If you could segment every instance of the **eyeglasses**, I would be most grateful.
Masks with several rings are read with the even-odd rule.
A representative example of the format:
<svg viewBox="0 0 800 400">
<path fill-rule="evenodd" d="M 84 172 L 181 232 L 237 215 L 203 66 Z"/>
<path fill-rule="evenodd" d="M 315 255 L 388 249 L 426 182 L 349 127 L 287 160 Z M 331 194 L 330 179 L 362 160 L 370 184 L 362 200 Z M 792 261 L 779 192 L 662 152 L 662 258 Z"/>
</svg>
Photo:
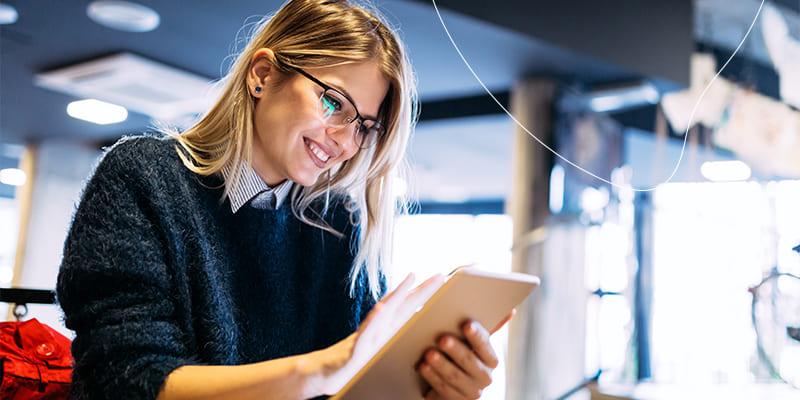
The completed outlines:
<svg viewBox="0 0 800 400">
<path fill-rule="evenodd" d="M 344 127 L 356 121 L 354 139 L 355 144 L 362 149 L 371 147 L 385 131 L 384 127 L 376 120 L 364 117 L 360 115 L 356 107 L 348 97 L 336 89 L 325 84 L 299 68 L 293 68 L 302 75 L 325 89 L 319 99 L 317 109 L 319 115 L 326 123 L 329 127 L 340 128 Z"/>
</svg>

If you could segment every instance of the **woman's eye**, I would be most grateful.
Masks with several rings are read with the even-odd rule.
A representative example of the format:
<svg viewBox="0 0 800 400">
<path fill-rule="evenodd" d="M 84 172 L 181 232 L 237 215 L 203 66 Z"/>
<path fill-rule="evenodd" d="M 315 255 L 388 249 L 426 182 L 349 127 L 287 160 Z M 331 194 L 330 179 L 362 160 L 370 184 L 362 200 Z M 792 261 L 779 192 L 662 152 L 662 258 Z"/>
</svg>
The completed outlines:
<svg viewBox="0 0 800 400">
<path fill-rule="evenodd" d="M 324 101 L 325 109 L 331 114 L 335 112 L 340 111 L 342 107 L 342 103 L 334 97 L 330 95 L 326 94 L 322 97 L 323 103 Z"/>
</svg>

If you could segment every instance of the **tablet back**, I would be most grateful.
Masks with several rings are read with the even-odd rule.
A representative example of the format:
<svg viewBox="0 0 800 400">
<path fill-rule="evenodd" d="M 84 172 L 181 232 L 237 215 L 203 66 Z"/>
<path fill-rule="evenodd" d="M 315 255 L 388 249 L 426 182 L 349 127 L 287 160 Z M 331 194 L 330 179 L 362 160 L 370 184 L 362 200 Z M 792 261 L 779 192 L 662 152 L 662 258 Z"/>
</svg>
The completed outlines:
<svg viewBox="0 0 800 400">
<path fill-rule="evenodd" d="M 372 399 L 395 400 L 420 400 L 428 386 L 417 372 L 416 367 L 424 351 L 434 346 L 437 339 L 446 332 L 462 338 L 461 327 L 466 320 L 475 319 L 488 329 L 492 329 L 508 315 L 514 307 L 523 301 L 539 282 L 536 276 L 516 273 L 491 273 L 470 268 L 463 268 L 452 275 L 445 283 L 424 305 L 338 394 L 330 400 L 355 400 Z"/>
</svg>

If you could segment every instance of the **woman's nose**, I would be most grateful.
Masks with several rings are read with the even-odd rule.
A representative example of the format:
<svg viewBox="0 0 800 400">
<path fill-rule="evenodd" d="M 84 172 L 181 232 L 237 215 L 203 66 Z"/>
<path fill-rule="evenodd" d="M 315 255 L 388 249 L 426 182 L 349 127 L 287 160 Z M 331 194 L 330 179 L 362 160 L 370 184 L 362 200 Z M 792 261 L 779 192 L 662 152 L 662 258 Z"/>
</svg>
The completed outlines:
<svg viewBox="0 0 800 400">
<path fill-rule="evenodd" d="M 351 123 L 342 127 L 330 127 L 326 128 L 326 135 L 336 141 L 338 145 L 344 149 L 349 149 L 356 146 L 354 137 L 355 133 L 354 129 L 355 123 Z"/>
</svg>

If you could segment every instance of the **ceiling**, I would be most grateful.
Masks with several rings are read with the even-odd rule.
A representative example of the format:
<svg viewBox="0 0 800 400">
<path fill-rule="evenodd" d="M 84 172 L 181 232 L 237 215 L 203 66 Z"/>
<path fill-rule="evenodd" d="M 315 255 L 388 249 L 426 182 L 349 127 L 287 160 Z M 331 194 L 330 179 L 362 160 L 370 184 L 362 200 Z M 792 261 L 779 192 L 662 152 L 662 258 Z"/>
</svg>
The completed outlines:
<svg viewBox="0 0 800 400">
<path fill-rule="evenodd" d="M 102 127 L 68 117 L 65 112 L 67 103 L 77 98 L 34 86 L 34 76 L 38 73 L 120 52 L 130 52 L 210 79 L 218 79 L 224 72 L 225 60 L 235 49 L 236 38 L 245 24 L 277 9 L 283 1 L 271 0 L 239 0 L 232 2 L 213 0 L 194 0 L 188 8 L 185 2 L 146 0 L 137 1 L 157 11 L 161 17 L 161 25 L 153 31 L 145 33 L 121 32 L 99 25 L 88 18 L 86 11 L 89 0 L 48 1 L 46 8 L 40 1 L 6 1 L 18 10 L 19 18 L 15 24 L 0 26 L 0 142 L 17 142 L 55 137 L 105 140 L 129 133 L 139 132 L 151 124 L 150 117 L 133 113 L 125 122 Z M 598 82 L 624 79 L 632 74 L 623 69 L 538 40 L 521 33 L 443 9 L 442 15 L 452 35 L 474 69 L 489 88 L 507 90 L 516 78 L 528 73 L 545 73 L 580 77 L 581 81 Z M 431 3 L 418 1 L 378 0 L 377 4 L 405 40 L 419 78 L 419 89 L 422 100 L 448 98 L 478 93 L 483 90 L 459 58 L 448 39 Z"/>
<path fill-rule="evenodd" d="M 243 25 L 279 8 L 283 0 L 195 0 L 190 3 L 173 1 L 141 0 L 136 1 L 155 10 L 162 16 L 160 26 L 150 33 L 131 33 L 112 30 L 90 20 L 85 11 L 90 0 L 68 0 L 48 2 L 5 0 L 17 9 L 20 18 L 12 25 L 0 25 L 0 143 L 18 144 L 53 138 L 107 143 L 123 135 L 141 132 L 153 126 L 154 120 L 142 114 L 131 113 L 125 122 L 101 126 L 71 118 L 65 112 L 67 104 L 77 98 L 34 86 L 34 76 L 38 73 L 120 52 L 129 52 L 213 80 L 224 74 L 226 58 L 236 50 L 236 38 L 241 36 Z M 479 10 L 487 5 L 485 1 L 470 0 L 454 1 L 442 0 L 442 16 L 448 30 L 475 72 L 491 91 L 508 91 L 518 78 L 527 75 L 546 75 L 589 85 L 643 78 L 662 80 L 678 87 L 685 83 L 643 72 L 629 63 L 637 59 L 624 51 L 626 44 L 613 41 L 608 47 L 628 58 L 607 57 L 580 47 L 592 34 L 591 25 L 582 38 L 567 35 L 572 42 L 560 42 L 555 30 L 578 31 L 584 21 L 566 18 L 564 23 L 549 16 L 563 11 L 549 3 L 509 0 L 532 10 L 527 18 L 504 22 L 502 13 L 481 18 Z M 485 188 L 479 188 L 478 178 L 509 170 L 511 124 L 504 118 L 493 117 L 480 121 L 465 119 L 451 123 L 421 123 L 414 149 L 416 161 L 426 169 L 417 175 L 440 174 L 438 182 L 463 181 L 476 187 L 467 197 L 504 198 L 508 188 L 487 177 Z M 484 94 L 482 87 L 459 57 L 443 28 L 431 2 L 419 0 L 373 0 L 405 41 L 418 76 L 418 87 L 424 110 L 426 102 Z M 756 0 L 696 0 L 696 7 L 708 15 L 754 12 L 760 2 Z M 484 162 L 479 168 L 466 166 L 445 171 L 435 166 L 448 164 L 442 159 L 468 160 L 477 156 Z M 729 33 L 716 35 L 711 40 L 724 46 L 740 33 L 737 29 L 728 29 Z M 715 20 L 712 32 L 723 31 L 740 22 L 741 16 L 732 21 Z M 641 23 L 629 24 L 639 31 L 625 34 L 630 37 L 648 37 Z M 550 29 L 539 34 L 530 27 L 548 25 L 535 18 L 549 18 Z M 496 131 L 496 145 L 487 144 L 486 131 Z M 644 45 L 664 39 L 662 34 L 644 41 Z M 461 198 L 463 194 L 456 189 L 450 199 Z M 596 3 L 588 0 L 569 0 L 573 3 Z M 703 33 L 695 20 L 694 34 Z M 588 9 L 583 18 L 591 19 L 593 10 Z M 625 15 L 625 10 L 621 8 L 612 12 Z M 440 132 L 434 139 L 422 137 Z M 657 49 L 668 56 L 668 48 Z M 598 19 L 596 26 L 605 25 Z M 634 2 L 641 0 L 614 0 Z"/>
</svg>

